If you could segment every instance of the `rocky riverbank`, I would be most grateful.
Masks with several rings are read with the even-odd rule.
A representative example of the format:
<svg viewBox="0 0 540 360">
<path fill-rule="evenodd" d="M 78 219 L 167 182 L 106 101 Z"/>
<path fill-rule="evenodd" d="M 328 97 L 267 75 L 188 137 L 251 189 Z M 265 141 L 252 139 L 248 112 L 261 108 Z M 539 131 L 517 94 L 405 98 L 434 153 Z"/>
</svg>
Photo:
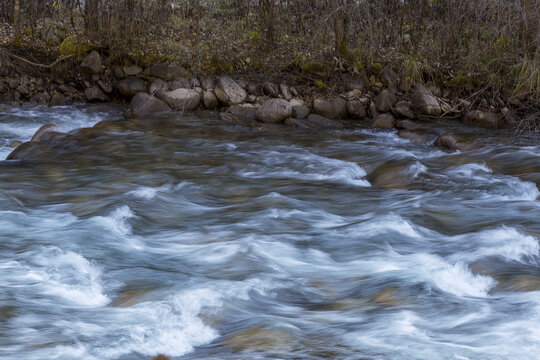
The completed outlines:
<svg viewBox="0 0 540 360">
<path fill-rule="evenodd" d="M 246 126 L 262 132 L 286 126 L 312 131 L 345 128 L 352 122 L 363 121 L 375 128 L 397 128 L 400 136 L 415 142 L 434 144 L 449 150 L 462 150 L 466 147 L 456 134 L 438 134 L 430 130 L 430 121 L 443 118 L 452 121 L 461 121 L 477 126 L 488 128 L 512 128 L 516 123 L 511 111 L 501 99 L 489 103 L 485 98 L 477 104 L 454 98 L 435 84 L 407 84 L 392 69 L 382 69 L 376 73 L 342 74 L 331 91 L 318 91 L 288 83 L 285 79 L 279 82 L 246 80 L 240 76 L 225 76 L 215 77 L 205 76 L 193 77 L 180 65 L 172 63 L 158 63 L 144 68 L 130 64 L 122 66 L 108 64 L 97 51 L 92 51 L 80 63 L 70 66 L 68 60 L 52 69 L 33 70 L 32 75 L 26 73 L 6 56 L 1 59 L 3 63 L 3 76 L 0 80 L 0 99 L 13 105 L 20 105 L 25 102 L 51 106 L 67 104 L 74 102 L 108 102 L 115 101 L 126 104 L 126 118 L 142 118 L 149 115 L 178 111 L 218 110 L 223 121 Z M 50 126 L 42 131 L 52 131 L 55 126 Z M 12 147 L 17 147 L 21 143 L 15 142 Z"/>
</svg>

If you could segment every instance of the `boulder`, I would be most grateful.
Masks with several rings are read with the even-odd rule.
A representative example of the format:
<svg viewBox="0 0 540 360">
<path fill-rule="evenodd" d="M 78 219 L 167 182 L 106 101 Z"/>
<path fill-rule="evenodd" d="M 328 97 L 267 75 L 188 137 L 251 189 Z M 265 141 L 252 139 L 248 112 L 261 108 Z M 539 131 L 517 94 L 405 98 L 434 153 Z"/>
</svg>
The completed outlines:
<svg viewBox="0 0 540 360">
<path fill-rule="evenodd" d="M 100 54 L 96 51 L 94 50 L 90 52 L 81 64 L 80 67 L 82 71 L 88 74 L 97 74 L 100 72 L 102 64 Z"/>
<path fill-rule="evenodd" d="M 257 107 L 245 104 L 241 105 L 236 105 L 229 108 L 226 112 L 232 114 L 233 114 L 243 119 L 249 120 L 251 123 L 251 121 L 255 121 L 256 117 Z"/>
<path fill-rule="evenodd" d="M 475 111 L 470 111 L 465 115 L 464 122 L 472 124 L 478 126 L 488 128 L 504 128 L 504 119 L 500 117 L 495 113 L 487 112 L 477 110 Z"/>
<path fill-rule="evenodd" d="M 152 83 L 149 90 L 150 94 L 154 95 L 159 91 L 163 91 L 165 92 L 169 90 L 168 83 L 161 79 L 157 79 L 152 82 Z"/>
<path fill-rule="evenodd" d="M 178 78 L 168 82 L 168 88 L 172 91 L 178 89 L 190 89 L 191 87 L 191 83 L 192 82 L 187 79 L 182 77 L 178 77 Z"/>
<path fill-rule="evenodd" d="M 106 80 L 98 80 L 97 83 L 101 90 L 107 94 L 111 94 L 114 89 L 113 86 L 110 81 Z"/>
<path fill-rule="evenodd" d="M 263 92 L 264 94 L 269 96 L 275 98 L 279 97 L 279 93 L 280 93 L 278 86 L 276 84 L 269 82 L 265 82 L 262 84 Z"/>
<path fill-rule="evenodd" d="M 161 100 L 149 94 L 145 93 L 137 93 L 132 99 L 130 104 L 133 117 L 143 117 L 150 114 L 157 114 L 170 111 L 171 110 L 167 104 Z"/>
<path fill-rule="evenodd" d="M 290 104 L 287 100 L 281 99 L 270 99 L 261 105 L 256 112 L 256 120 L 261 121 L 259 122 L 276 123 L 282 122 L 286 119 L 292 117 L 292 108 Z"/>
<path fill-rule="evenodd" d="M 344 127 L 342 123 L 316 114 L 310 114 L 307 119 L 308 122 L 313 125 L 321 129 L 341 129 Z"/>
<path fill-rule="evenodd" d="M 263 92 L 262 87 L 260 84 L 252 83 L 250 84 L 248 84 L 247 89 L 246 87 L 248 93 L 252 95 L 258 96 L 262 96 L 264 95 Z"/>
<path fill-rule="evenodd" d="M 416 143 L 421 143 L 421 144 L 434 142 L 433 141 L 437 138 L 437 135 L 433 133 L 423 130 L 401 130 L 398 132 L 398 136 Z"/>
<path fill-rule="evenodd" d="M 394 71 L 390 69 L 384 69 L 381 75 L 381 80 L 384 85 L 385 86 L 389 88 L 396 89 L 397 86 L 399 82 L 399 75 Z"/>
<path fill-rule="evenodd" d="M 206 77 L 201 79 L 201 87 L 205 90 L 213 90 L 216 84 L 216 82 L 214 78 L 208 77 Z"/>
<path fill-rule="evenodd" d="M 85 95 L 86 99 L 90 102 L 104 102 L 108 101 L 108 98 L 106 94 L 98 87 L 93 86 L 86 89 L 85 90 Z"/>
<path fill-rule="evenodd" d="M 410 130 L 422 129 L 426 128 L 426 124 L 418 121 L 407 120 L 405 119 L 401 119 L 396 121 L 395 128 L 399 129 Z"/>
<path fill-rule="evenodd" d="M 186 70 L 182 66 L 178 64 L 161 63 L 159 64 L 154 64 L 149 67 L 148 70 L 149 75 L 155 77 L 168 81 L 172 80 L 179 77 L 185 77 L 189 76 Z"/>
<path fill-rule="evenodd" d="M 119 81 L 117 85 L 118 92 L 123 96 L 127 98 L 130 98 L 137 94 L 137 93 L 146 92 L 146 86 L 144 80 L 138 77 L 134 76 L 130 76 L 126 78 Z"/>
<path fill-rule="evenodd" d="M 298 119 L 303 119 L 307 118 L 310 113 L 310 110 L 308 106 L 302 104 L 296 105 L 292 105 L 291 103 L 292 107 L 292 116 Z"/>
<path fill-rule="evenodd" d="M 287 85 L 281 82 L 279 86 L 281 94 L 285 100 L 290 101 L 292 98 L 293 97 Z"/>
<path fill-rule="evenodd" d="M 420 115 L 431 116 L 440 116 L 442 112 L 440 105 L 438 101 L 434 95 L 423 85 L 417 84 L 411 98 L 411 107 L 413 111 Z"/>
<path fill-rule="evenodd" d="M 320 128 L 306 119 L 305 118 L 301 119 L 295 118 L 289 118 L 284 121 L 285 125 L 291 126 L 292 127 L 296 127 L 301 129 L 310 130 L 317 130 Z"/>
<path fill-rule="evenodd" d="M 347 103 L 344 99 L 325 100 L 319 99 L 315 99 L 313 105 L 314 111 L 315 113 L 327 118 L 339 119 L 340 118 L 347 118 Z"/>
<path fill-rule="evenodd" d="M 381 91 L 376 97 L 375 99 L 375 103 L 376 107 L 379 112 L 388 112 L 395 103 L 396 99 L 395 95 L 391 92 L 385 89 L 386 90 Z"/>
<path fill-rule="evenodd" d="M 141 74 L 143 70 L 142 68 L 136 65 L 124 65 L 122 69 L 125 76 L 133 76 Z"/>
<path fill-rule="evenodd" d="M 167 92 L 159 92 L 155 95 L 162 100 L 170 107 L 175 110 L 194 110 L 199 107 L 201 99 L 201 95 L 194 90 L 182 88 Z"/>
<path fill-rule="evenodd" d="M 347 91 L 358 89 L 359 90 L 365 90 L 369 89 L 370 82 L 366 74 L 364 72 L 359 75 L 347 74 L 343 74 L 342 79 L 342 86 L 344 86 Z"/>
<path fill-rule="evenodd" d="M 10 148 L 14 149 L 23 144 L 24 143 L 18 140 L 14 140 L 16 141 L 11 142 L 9 146 Z"/>
<path fill-rule="evenodd" d="M 414 114 L 411 109 L 409 103 L 406 101 L 400 101 L 396 103 L 395 103 L 392 108 L 392 112 L 396 117 L 401 118 L 405 118 L 412 119 L 414 118 Z"/>
<path fill-rule="evenodd" d="M 247 96 L 246 91 L 237 83 L 233 79 L 229 77 L 221 77 L 216 85 L 214 90 L 215 94 L 220 101 L 224 104 L 228 106 L 236 105 L 244 102 Z"/>
<path fill-rule="evenodd" d="M 467 145 L 463 140 L 461 136 L 452 134 L 442 134 L 435 139 L 434 145 L 446 150 L 455 151 L 464 151 L 468 149 Z"/>
<path fill-rule="evenodd" d="M 219 105 L 219 101 L 212 90 L 205 90 L 203 94 L 203 99 L 204 107 L 207 109 L 211 110 L 216 109 Z"/>
<path fill-rule="evenodd" d="M 57 125 L 53 123 L 49 123 L 42 126 L 36 131 L 30 141 L 33 142 L 39 142 L 44 134 L 48 132 L 55 132 L 59 129 Z"/>
<path fill-rule="evenodd" d="M 395 119 L 394 116 L 388 113 L 383 113 L 385 114 L 379 114 L 376 118 L 372 125 L 372 127 L 379 128 L 386 128 L 391 129 L 389 128 L 394 128 L 395 123 Z"/>
<path fill-rule="evenodd" d="M 350 117 L 358 119 L 363 119 L 367 117 L 367 113 L 365 105 L 361 101 L 357 100 L 349 100 L 347 103 L 347 109 Z"/>
</svg>

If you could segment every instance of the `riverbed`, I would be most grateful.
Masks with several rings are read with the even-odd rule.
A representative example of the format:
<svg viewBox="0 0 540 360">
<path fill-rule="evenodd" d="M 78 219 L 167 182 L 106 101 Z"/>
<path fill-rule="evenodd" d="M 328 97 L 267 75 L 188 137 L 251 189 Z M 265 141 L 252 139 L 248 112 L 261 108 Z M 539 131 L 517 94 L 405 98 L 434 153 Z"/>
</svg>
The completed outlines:
<svg viewBox="0 0 540 360">
<path fill-rule="evenodd" d="M 106 120 L 119 120 L 88 140 L 95 145 L 59 154 L 37 153 L 32 159 L 0 161 L 0 359 L 148 359 L 159 353 L 175 359 L 538 359 L 540 351 L 540 139 L 532 135 L 516 136 L 512 131 L 478 129 L 448 119 L 433 125 L 445 132 L 467 132 L 474 146 L 463 152 L 446 152 L 430 144 L 419 144 L 400 138 L 395 130 L 377 130 L 360 123 L 342 130 L 311 132 L 292 129 L 264 132 L 222 122 L 215 112 L 167 115 L 136 121 L 123 121 L 121 109 L 106 106 L 14 107 L 0 104 L 0 158 L 7 157 L 12 140 L 28 141 L 41 125 L 54 122 L 67 132 Z"/>
</svg>

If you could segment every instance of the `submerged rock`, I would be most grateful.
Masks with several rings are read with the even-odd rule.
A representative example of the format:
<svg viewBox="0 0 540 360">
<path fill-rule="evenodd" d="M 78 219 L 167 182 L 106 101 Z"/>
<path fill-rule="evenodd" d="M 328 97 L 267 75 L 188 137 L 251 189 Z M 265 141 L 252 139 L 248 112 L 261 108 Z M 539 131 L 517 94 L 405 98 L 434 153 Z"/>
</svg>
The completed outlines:
<svg viewBox="0 0 540 360">
<path fill-rule="evenodd" d="M 273 350 L 280 351 L 292 351 L 298 345 L 296 339 L 287 331 L 280 329 L 272 329 L 261 327 L 254 327 L 237 332 L 225 339 L 224 344 L 235 352 L 247 351 L 252 352 L 264 352 Z"/>
<path fill-rule="evenodd" d="M 452 134 L 442 134 L 435 139 L 434 145 L 447 150 L 454 151 L 465 151 L 470 147 L 462 140 L 464 140 L 461 136 Z"/>
<path fill-rule="evenodd" d="M 53 132 L 57 131 L 58 127 L 57 125 L 53 123 L 49 123 L 42 126 L 36 131 L 30 141 L 33 142 L 39 142 L 44 134 L 48 132 Z"/>
<path fill-rule="evenodd" d="M 385 128 L 389 129 L 394 128 L 395 122 L 395 120 L 394 116 L 388 113 L 383 113 L 385 114 L 379 114 L 377 115 L 375 120 L 372 125 L 372 127 L 379 128 Z"/>
<path fill-rule="evenodd" d="M 495 113 L 487 112 L 477 110 L 475 111 L 469 111 L 464 118 L 464 122 L 472 124 L 478 126 L 488 128 L 503 128 L 505 124 L 503 119 L 496 114 Z"/>
<path fill-rule="evenodd" d="M 261 122 L 274 123 L 279 123 L 292 116 L 292 108 L 290 104 L 287 100 L 281 99 L 270 99 L 261 105 L 256 112 L 256 120 Z"/>
<path fill-rule="evenodd" d="M 437 137 L 437 134 L 432 133 L 424 130 L 401 130 L 398 132 L 398 136 L 402 138 L 407 139 L 413 142 L 418 143 L 424 144 L 425 143 L 430 143 L 434 141 Z"/>
<path fill-rule="evenodd" d="M 375 187 L 390 189 L 405 189 L 413 182 L 416 175 L 415 170 L 408 164 L 393 162 L 388 162 L 379 166 L 367 176 L 367 180 Z"/>
<path fill-rule="evenodd" d="M 307 119 L 307 121 L 320 129 L 340 129 L 344 128 L 344 125 L 340 122 L 315 114 L 310 114 Z"/>
</svg>

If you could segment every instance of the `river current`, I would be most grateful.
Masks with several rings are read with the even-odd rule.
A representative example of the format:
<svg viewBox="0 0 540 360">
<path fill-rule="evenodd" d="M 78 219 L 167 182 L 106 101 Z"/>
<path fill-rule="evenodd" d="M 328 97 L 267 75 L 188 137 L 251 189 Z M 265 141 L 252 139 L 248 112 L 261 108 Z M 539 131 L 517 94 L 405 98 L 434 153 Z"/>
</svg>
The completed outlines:
<svg viewBox="0 0 540 360">
<path fill-rule="evenodd" d="M 451 121 L 437 125 L 449 131 L 466 131 L 472 137 L 473 149 L 450 154 L 429 144 L 418 144 L 399 138 L 394 130 L 375 130 L 360 126 L 338 131 L 314 133 L 291 130 L 262 133 L 221 122 L 216 113 L 180 114 L 132 122 L 121 121 L 96 140 L 99 147 L 33 161 L 0 160 L 0 359 L 34 359 L 143 360 L 160 353 L 175 359 L 540 359 L 540 140 L 532 136 L 514 136 L 512 132 L 477 129 Z M 121 111 L 112 107 L 75 106 L 53 108 L 0 106 L 0 158 L 7 157 L 11 140 L 28 140 L 43 123 L 57 123 L 67 132 L 106 120 L 121 120 Z"/>
</svg>

